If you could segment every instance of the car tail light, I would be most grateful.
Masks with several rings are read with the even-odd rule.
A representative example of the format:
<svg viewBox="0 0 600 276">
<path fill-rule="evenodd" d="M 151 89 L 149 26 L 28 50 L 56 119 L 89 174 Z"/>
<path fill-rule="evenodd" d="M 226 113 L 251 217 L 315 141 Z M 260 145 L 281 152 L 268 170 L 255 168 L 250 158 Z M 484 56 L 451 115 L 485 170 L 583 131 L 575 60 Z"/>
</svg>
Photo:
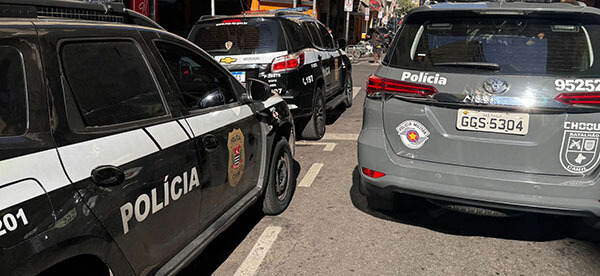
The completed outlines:
<svg viewBox="0 0 600 276">
<path fill-rule="evenodd" d="M 366 168 L 363 167 L 362 170 L 363 174 L 370 177 L 375 178 L 380 178 L 386 175 L 384 173 L 373 170 Z"/>
<path fill-rule="evenodd" d="M 297 69 L 304 65 L 305 57 L 304 52 L 299 52 L 301 53 L 296 53 L 278 57 L 272 60 L 271 72 L 281 72 L 293 70 Z"/>
<path fill-rule="evenodd" d="M 225 19 L 227 20 L 223 20 L 222 23 L 233 23 L 242 22 L 241 19 Z"/>
<path fill-rule="evenodd" d="M 438 93 L 437 89 L 432 86 L 412 83 L 382 78 L 372 75 L 368 79 L 366 92 L 368 97 L 378 96 L 380 92 L 408 95 L 427 97 Z"/>
<path fill-rule="evenodd" d="M 555 99 L 560 102 L 570 105 L 600 105 L 600 92 L 586 92 L 582 93 L 563 93 L 558 95 Z"/>
</svg>

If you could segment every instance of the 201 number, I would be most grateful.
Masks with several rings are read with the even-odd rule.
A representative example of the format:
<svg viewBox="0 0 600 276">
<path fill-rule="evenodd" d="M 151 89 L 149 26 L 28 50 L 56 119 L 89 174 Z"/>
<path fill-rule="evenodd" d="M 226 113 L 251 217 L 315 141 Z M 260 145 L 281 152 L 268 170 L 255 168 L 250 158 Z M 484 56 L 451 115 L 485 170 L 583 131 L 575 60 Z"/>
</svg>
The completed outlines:
<svg viewBox="0 0 600 276">
<path fill-rule="evenodd" d="M 19 219 L 22 221 L 23 225 L 28 225 L 28 221 L 24 212 L 22 208 L 20 209 L 19 209 L 16 215 L 9 213 L 3 216 L 1 220 L 0 221 L 0 236 L 2 236 L 17 229 L 19 225 Z M 7 228 L 5 229 L 2 228 Z"/>
</svg>

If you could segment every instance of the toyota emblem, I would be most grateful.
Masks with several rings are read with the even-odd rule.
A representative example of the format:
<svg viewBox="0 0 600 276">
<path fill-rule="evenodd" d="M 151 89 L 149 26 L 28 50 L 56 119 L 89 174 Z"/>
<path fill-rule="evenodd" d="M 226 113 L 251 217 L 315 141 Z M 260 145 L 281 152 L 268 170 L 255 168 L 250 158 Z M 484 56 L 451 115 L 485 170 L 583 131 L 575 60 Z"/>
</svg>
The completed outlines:
<svg viewBox="0 0 600 276">
<path fill-rule="evenodd" d="M 493 94 L 500 94 L 504 93 L 509 90 L 509 86 L 507 82 L 505 80 L 497 78 L 492 78 L 487 80 L 483 83 L 483 87 L 486 92 Z"/>
</svg>

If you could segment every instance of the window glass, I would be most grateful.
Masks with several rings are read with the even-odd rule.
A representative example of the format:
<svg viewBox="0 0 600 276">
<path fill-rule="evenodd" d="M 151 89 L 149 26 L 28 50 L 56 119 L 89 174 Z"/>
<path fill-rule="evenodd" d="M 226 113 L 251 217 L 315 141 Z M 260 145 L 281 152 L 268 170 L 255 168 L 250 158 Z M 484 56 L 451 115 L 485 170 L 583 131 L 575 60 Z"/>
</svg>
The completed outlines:
<svg viewBox="0 0 600 276">
<path fill-rule="evenodd" d="M 0 136 L 15 136 L 24 134 L 27 129 L 27 103 L 25 77 L 24 67 L 21 54 L 16 48 L 4 46 L 0 48 L 0 104 L 2 107 L 0 110 Z"/>
<path fill-rule="evenodd" d="M 76 101 L 84 123 L 88 127 L 107 126 L 168 115 L 159 91 L 150 71 L 139 50 L 133 42 L 127 41 L 91 41 L 69 43 L 62 46 L 61 55 L 65 77 Z"/>
<path fill-rule="evenodd" d="M 156 45 L 169 68 L 178 85 L 184 99 L 184 103 L 189 110 L 195 110 L 224 105 L 236 102 L 236 98 L 232 88 L 230 76 L 224 73 L 206 59 L 194 52 L 186 48 L 169 43 L 161 42 L 157 42 Z"/>
<path fill-rule="evenodd" d="M 479 18 L 443 19 L 431 21 L 424 24 L 408 24 L 404 26 L 390 62 L 392 66 L 402 67 L 417 70 L 457 70 L 457 67 L 448 67 L 444 64 L 476 62 L 496 64 L 500 66 L 499 74 L 532 74 L 537 75 L 558 74 L 586 74 L 592 71 L 594 56 L 592 45 L 600 25 L 584 25 L 574 20 L 514 19 Z M 484 74 L 489 74 L 489 70 L 481 70 Z"/>
<path fill-rule="evenodd" d="M 227 55 L 260 54 L 287 50 L 284 36 L 279 23 L 275 20 L 247 19 L 237 21 L 238 20 L 220 20 L 202 24 L 195 27 L 192 36 L 194 43 L 209 53 L 215 55 Z"/>
<path fill-rule="evenodd" d="M 287 32 L 288 36 L 292 49 L 293 53 L 299 51 L 305 47 L 306 47 L 306 41 L 308 40 L 306 36 L 304 31 L 300 25 L 291 21 L 286 20 L 282 20 L 284 26 Z"/>
<path fill-rule="evenodd" d="M 321 36 L 319 31 L 317 27 L 314 23 L 310 22 L 304 24 L 310 34 L 311 37 L 314 44 L 318 47 L 324 47 L 323 43 L 321 40 Z"/>
<path fill-rule="evenodd" d="M 319 28 L 319 32 L 320 32 L 324 48 L 331 49 L 335 48 L 334 45 L 335 45 L 333 39 L 331 35 L 328 31 L 324 26 L 319 24 L 318 26 Z"/>
</svg>

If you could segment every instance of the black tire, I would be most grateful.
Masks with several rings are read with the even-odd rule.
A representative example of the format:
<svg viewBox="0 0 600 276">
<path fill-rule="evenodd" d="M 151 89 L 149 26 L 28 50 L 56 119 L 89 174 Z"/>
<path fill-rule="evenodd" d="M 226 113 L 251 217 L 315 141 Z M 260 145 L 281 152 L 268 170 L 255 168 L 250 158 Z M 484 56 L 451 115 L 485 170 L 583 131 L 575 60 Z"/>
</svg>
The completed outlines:
<svg viewBox="0 0 600 276">
<path fill-rule="evenodd" d="M 322 88 L 318 87 L 315 92 L 313 103 L 311 116 L 308 122 L 304 127 L 301 133 L 302 138 L 308 140 L 319 140 L 325 135 L 326 127 L 326 104 L 325 99 L 322 92 Z"/>
<path fill-rule="evenodd" d="M 350 108 L 352 106 L 353 102 L 353 86 L 352 77 L 350 73 L 347 73 L 344 87 L 343 89 L 344 89 L 343 93 L 345 93 L 346 97 L 344 100 L 344 104 L 346 108 Z"/>
<path fill-rule="evenodd" d="M 267 185 L 264 193 L 262 207 L 263 213 L 267 215 L 277 215 L 283 212 L 289 205 L 295 191 L 296 185 L 296 178 L 293 174 L 293 160 L 289 144 L 285 138 L 281 138 L 275 146 L 273 153 L 269 171 Z"/>
</svg>

